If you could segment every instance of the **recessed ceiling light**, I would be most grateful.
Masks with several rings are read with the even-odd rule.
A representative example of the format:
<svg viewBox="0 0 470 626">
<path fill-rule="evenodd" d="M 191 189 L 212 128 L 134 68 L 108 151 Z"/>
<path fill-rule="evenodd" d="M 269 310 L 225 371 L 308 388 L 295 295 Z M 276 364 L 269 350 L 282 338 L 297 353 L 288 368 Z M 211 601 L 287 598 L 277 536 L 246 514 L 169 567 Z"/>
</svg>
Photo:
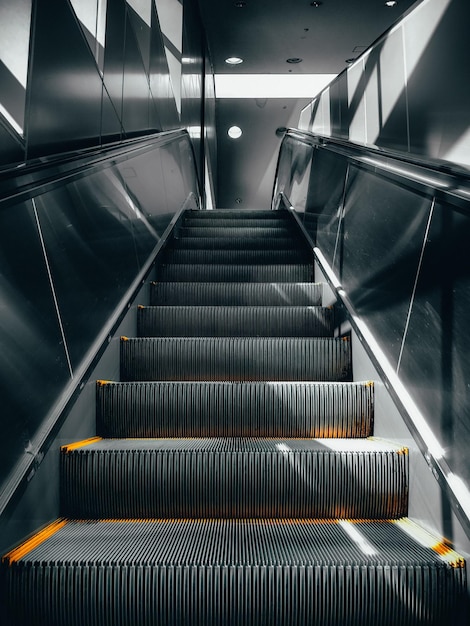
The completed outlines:
<svg viewBox="0 0 470 626">
<path fill-rule="evenodd" d="M 234 3 L 237 8 L 241 8 L 246 7 L 247 3 L 246 1 L 241 0 Z"/>
<path fill-rule="evenodd" d="M 292 64 L 297 64 L 302 62 L 303 60 L 302 58 L 294 57 L 292 58 L 288 58 L 286 61 L 287 63 Z"/>
<path fill-rule="evenodd" d="M 387 0 L 385 3 L 386 6 L 389 7 L 393 7 L 397 5 L 397 0 Z"/>
<path fill-rule="evenodd" d="M 242 131 L 240 127 L 236 126 L 232 126 L 227 131 L 230 138 L 235 139 L 237 139 L 241 137 L 242 133 Z"/>
<path fill-rule="evenodd" d="M 310 3 L 310 6 L 317 8 L 321 6 L 324 3 L 320 1 L 314 1 Z"/>
<path fill-rule="evenodd" d="M 237 65 L 243 63 L 243 59 L 238 57 L 230 57 L 226 59 L 225 58 L 225 63 L 229 65 Z"/>
</svg>

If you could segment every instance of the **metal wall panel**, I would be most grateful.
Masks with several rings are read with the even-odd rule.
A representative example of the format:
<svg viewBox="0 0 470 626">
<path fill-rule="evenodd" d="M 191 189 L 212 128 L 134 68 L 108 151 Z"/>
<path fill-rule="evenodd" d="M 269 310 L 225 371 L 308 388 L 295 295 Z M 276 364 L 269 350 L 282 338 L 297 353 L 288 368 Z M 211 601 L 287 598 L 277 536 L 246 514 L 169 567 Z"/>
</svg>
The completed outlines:
<svg viewBox="0 0 470 626">
<path fill-rule="evenodd" d="M 340 217 L 347 172 L 347 161 L 336 154 L 322 150 L 315 150 L 310 187 L 310 191 L 308 203 L 308 212 L 306 216 L 306 224 L 309 224 L 309 233 L 329 259 L 333 260 Z M 310 214 L 318 216 L 316 222 L 311 219 L 307 219 Z"/>
<path fill-rule="evenodd" d="M 347 138 L 364 143 L 458 163 L 470 166 L 470 132 L 468 126 L 468 113 L 470 106 L 470 83 L 465 79 L 468 42 L 467 24 L 468 20 L 467 7 L 459 0 L 424 0 L 394 28 L 383 36 L 361 59 L 364 69 L 358 78 L 359 63 L 342 73 L 312 101 L 312 108 L 318 107 L 309 126 L 313 132 L 341 138 Z M 366 135 L 362 138 L 361 117 L 366 121 Z M 345 88 L 345 79 L 349 74 L 353 78 Z M 302 118 L 302 128 L 306 128 L 305 113 Z"/>
<path fill-rule="evenodd" d="M 377 174 L 351 167 L 349 176 L 340 236 L 333 265 L 341 281 L 351 298 L 358 313 L 367 323 L 393 364 L 397 364 L 426 229 L 431 200 L 382 177 Z"/>
<path fill-rule="evenodd" d="M 70 378 L 46 264 L 32 203 L 28 202 L 0 210 L 0 298 L 1 302 L 0 329 L 0 381 L 1 399 L 2 452 L 0 456 L 0 484 L 4 481 L 15 462 L 27 453 L 28 443 L 53 403 L 57 394 Z"/>
<path fill-rule="evenodd" d="M 410 21 L 404 25 L 404 34 L 408 65 L 408 96 L 411 151 L 435 157 L 447 159 L 470 165 L 470 140 L 468 135 L 470 100 L 470 83 L 466 80 L 468 51 L 468 6 L 457 0 L 435 0 L 424 4 L 417 11 L 418 29 L 415 22 Z"/>
<path fill-rule="evenodd" d="M 29 97 L 29 107 L 27 149 L 27 158 L 34 158 L 42 155 L 69 150 L 76 147 L 97 145 L 99 143 L 101 112 L 101 78 L 97 69 L 93 55 L 81 31 L 71 7 L 61 0 L 38 0 L 35 5 L 34 35 L 32 41 L 31 71 L 28 89 Z"/>
<path fill-rule="evenodd" d="M 470 238 L 470 214 L 458 210 L 450 204 L 435 204 L 414 299 L 399 372 L 400 378 L 413 389 L 414 395 L 445 451 L 446 459 L 452 466 L 453 471 L 465 481 L 470 482 L 470 464 L 468 460 L 468 442 L 470 438 L 470 410 L 468 400 L 470 373 L 470 334 L 468 323 L 470 304 L 470 267 L 468 263 L 468 242 Z"/>
<path fill-rule="evenodd" d="M 106 30 L 106 44 L 104 54 L 104 61 L 103 80 L 110 102 L 108 104 L 107 97 L 103 101 L 103 135 L 112 135 L 115 133 L 121 133 L 121 128 L 123 96 L 124 54 L 126 5 L 124 0 L 114 0 L 108 3 L 107 9 Z M 118 119 L 118 124 L 113 115 L 109 118 L 107 114 L 109 110 L 109 104 L 113 107 Z"/>
<path fill-rule="evenodd" d="M 158 116 L 159 123 L 158 127 L 164 130 L 174 129 L 180 127 L 180 122 L 171 86 L 169 72 L 156 8 L 154 3 L 152 3 L 152 25 L 150 45 L 150 63 L 149 72 L 150 88 Z"/>
<path fill-rule="evenodd" d="M 139 216 L 137 208 L 131 204 L 119 178 L 110 169 L 104 171 L 50 192 L 37 199 L 39 218 L 49 259 L 52 278 L 61 315 L 72 367 L 77 368 L 90 346 L 130 285 L 141 264 L 141 259 L 137 255 L 134 239 L 134 232 L 145 240 L 145 234 L 139 226 Z M 147 256 L 155 243 L 157 238 L 147 231 Z"/>
<path fill-rule="evenodd" d="M 378 90 L 380 109 L 380 123 L 376 139 L 369 137 L 368 142 L 384 148 L 403 150 L 408 150 L 407 103 L 405 65 L 403 38 L 403 29 L 397 29 L 389 34 L 382 44 L 377 47 L 380 52 L 378 63 Z"/>
<path fill-rule="evenodd" d="M 123 95 L 123 103 L 122 122 L 125 133 L 130 134 L 144 128 L 148 129 L 149 109 L 149 87 L 148 80 L 140 52 L 132 26 L 128 14 L 126 22 L 124 62 Z"/>
</svg>

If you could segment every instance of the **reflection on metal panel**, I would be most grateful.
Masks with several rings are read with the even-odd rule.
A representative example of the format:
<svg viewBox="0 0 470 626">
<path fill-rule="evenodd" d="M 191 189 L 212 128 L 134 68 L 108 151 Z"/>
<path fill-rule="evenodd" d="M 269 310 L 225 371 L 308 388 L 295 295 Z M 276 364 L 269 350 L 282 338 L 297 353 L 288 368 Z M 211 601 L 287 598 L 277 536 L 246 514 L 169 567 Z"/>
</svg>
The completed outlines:
<svg viewBox="0 0 470 626">
<path fill-rule="evenodd" d="M 0 106 L 2 114 L 6 117 L 19 134 L 23 134 L 25 111 L 29 45 L 31 17 L 31 0 L 18 0 L 14 2 L 0 2 L 0 80 L 2 87 L 0 98 Z"/>
<path fill-rule="evenodd" d="M 148 80 L 142 60 L 137 41 L 132 28 L 129 17 L 126 17 L 126 23 L 124 57 L 123 101 L 123 107 L 122 120 L 124 131 L 128 134 L 141 130 L 143 128 L 148 128 L 149 105 L 149 91 Z"/>
<path fill-rule="evenodd" d="M 147 257 L 157 240 L 144 224 L 140 225 L 141 217 L 139 210 L 131 201 L 120 181 L 110 169 L 99 173 L 48 193 L 37 199 L 38 213 L 50 262 L 51 272 L 64 325 L 66 339 L 73 367 L 78 366 L 90 345 L 130 285 L 142 262 L 142 258 L 138 258 L 133 235 L 139 236 L 139 247 L 145 249 Z"/>
<path fill-rule="evenodd" d="M 354 303 L 356 310 L 364 319 L 383 347 L 392 365 L 397 363 L 409 307 L 431 204 L 431 200 L 385 179 L 379 175 L 367 172 L 351 167 L 345 201 L 340 237 L 337 247 L 335 265 L 338 269 L 337 274 Z"/>
<path fill-rule="evenodd" d="M 109 104 L 114 108 L 118 120 L 118 124 L 115 123 L 113 114 L 109 119 L 104 109 L 103 112 L 103 135 L 112 135 L 116 132 L 120 133 L 122 129 L 122 111 L 123 89 L 124 55 L 124 51 L 123 47 L 125 32 L 125 4 L 124 0 L 114 0 L 108 3 L 107 11 L 106 30 L 106 47 L 104 53 L 104 71 L 103 80 L 106 91 L 103 93 L 108 95 L 110 103 L 108 103 L 107 98 L 103 98 L 103 107 L 109 110 Z"/>
<path fill-rule="evenodd" d="M 470 373 L 470 334 L 468 326 L 468 313 L 470 309 L 470 275 L 469 264 L 464 261 L 468 256 L 468 243 L 470 239 L 470 216 L 455 209 L 449 204 L 436 204 L 420 271 L 399 373 L 404 382 L 413 386 L 417 401 L 428 417 L 432 428 L 446 449 L 457 475 L 466 481 L 470 482 L 470 465 L 468 461 L 468 442 L 470 438 L 470 412 L 468 400 Z"/>
<path fill-rule="evenodd" d="M 101 99 L 102 83 L 92 54 L 78 28 L 72 9 L 65 3 L 58 0 L 39 0 L 36 5 L 33 45 L 31 79 L 29 87 L 30 105 L 28 131 L 28 158 L 33 158 L 44 154 L 68 150 L 74 147 L 97 145 L 99 141 L 101 112 Z M 61 27 L 50 27 L 59 23 Z"/>
<path fill-rule="evenodd" d="M 52 405 L 57 395 L 70 378 L 52 295 L 47 269 L 32 205 L 28 202 L 0 212 L 0 340 L 2 348 L 0 352 L 0 382 L 2 409 L 2 453 L 0 457 L 0 484 L 4 480 L 15 461 L 24 454 L 30 440 L 39 426 L 44 415 Z"/>
</svg>

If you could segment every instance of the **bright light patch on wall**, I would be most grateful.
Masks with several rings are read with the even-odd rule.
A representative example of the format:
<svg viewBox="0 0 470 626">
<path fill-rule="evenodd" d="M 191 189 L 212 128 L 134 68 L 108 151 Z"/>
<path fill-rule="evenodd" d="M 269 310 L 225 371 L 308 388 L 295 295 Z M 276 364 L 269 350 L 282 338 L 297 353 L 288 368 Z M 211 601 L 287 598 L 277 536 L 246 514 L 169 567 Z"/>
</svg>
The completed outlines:
<svg viewBox="0 0 470 626">
<path fill-rule="evenodd" d="M 236 126 L 232 126 L 227 131 L 230 138 L 235 139 L 237 139 L 241 137 L 242 133 L 242 131 L 240 127 Z"/>
<path fill-rule="evenodd" d="M 226 74 L 215 74 L 215 81 L 216 98 L 313 98 L 331 82 L 337 76 L 334 74 L 274 74 L 266 75 L 244 74 L 240 75 Z"/>
<path fill-rule="evenodd" d="M 0 104 L 0 113 L 8 122 L 12 127 L 19 135 L 23 136 L 23 129 L 9 113 L 5 108 L 4 106 Z"/>
</svg>

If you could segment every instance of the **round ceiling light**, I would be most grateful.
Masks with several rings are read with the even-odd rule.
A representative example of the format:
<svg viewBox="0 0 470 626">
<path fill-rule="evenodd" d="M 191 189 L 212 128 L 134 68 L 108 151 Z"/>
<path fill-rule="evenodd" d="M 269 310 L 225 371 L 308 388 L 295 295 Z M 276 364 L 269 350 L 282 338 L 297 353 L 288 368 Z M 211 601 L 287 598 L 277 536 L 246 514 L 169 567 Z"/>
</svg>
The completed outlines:
<svg viewBox="0 0 470 626">
<path fill-rule="evenodd" d="M 227 132 L 230 138 L 235 139 L 237 139 L 241 137 L 242 133 L 242 131 L 240 127 L 236 126 L 233 126 L 229 128 Z"/>
<path fill-rule="evenodd" d="M 318 1 L 314 1 L 310 3 L 311 6 L 316 8 L 320 7 L 323 3 L 324 2 Z"/>
<path fill-rule="evenodd" d="M 290 64 L 297 64 L 302 62 L 303 60 L 302 58 L 294 57 L 286 59 L 288 60 L 285 61 Z"/>
<path fill-rule="evenodd" d="M 386 6 L 389 7 L 393 7 L 397 5 L 397 0 L 387 0 L 385 3 Z"/>
<path fill-rule="evenodd" d="M 243 59 L 238 57 L 230 57 L 226 59 L 225 58 L 225 63 L 229 65 L 237 65 L 243 63 Z"/>
</svg>

